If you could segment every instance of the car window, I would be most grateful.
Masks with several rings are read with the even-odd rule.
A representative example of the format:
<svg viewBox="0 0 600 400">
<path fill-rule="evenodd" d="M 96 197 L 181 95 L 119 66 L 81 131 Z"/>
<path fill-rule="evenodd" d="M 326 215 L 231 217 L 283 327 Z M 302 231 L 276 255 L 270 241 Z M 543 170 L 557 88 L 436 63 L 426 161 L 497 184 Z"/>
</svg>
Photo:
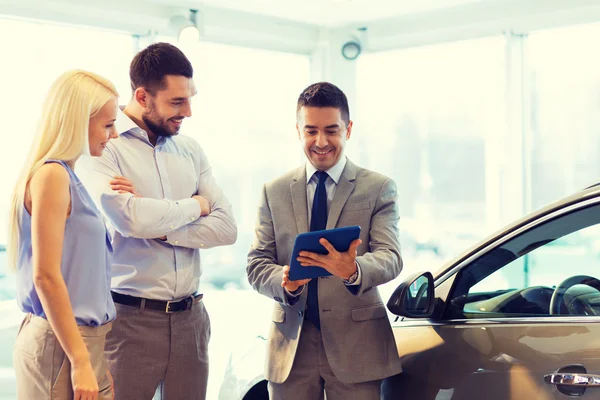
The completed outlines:
<svg viewBox="0 0 600 400">
<path fill-rule="evenodd" d="M 600 316 L 600 206 L 594 205 L 558 216 L 534 227 L 484 254 L 463 268 L 457 275 L 444 316 L 453 319 L 565 316 Z"/>
</svg>

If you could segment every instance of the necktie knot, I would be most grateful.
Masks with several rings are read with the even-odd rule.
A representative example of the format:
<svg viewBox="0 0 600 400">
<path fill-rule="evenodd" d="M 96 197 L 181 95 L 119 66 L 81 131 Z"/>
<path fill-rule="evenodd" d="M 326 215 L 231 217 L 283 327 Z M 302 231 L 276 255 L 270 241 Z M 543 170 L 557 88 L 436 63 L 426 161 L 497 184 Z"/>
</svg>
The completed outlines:
<svg viewBox="0 0 600 400">
<path fill-rule="evenodd" d="M 324 183 L 329 175 L 324 171 L 317 171 L 316 173 L 318 180 L 318 184 L 320 185 Z"/>
</svg>

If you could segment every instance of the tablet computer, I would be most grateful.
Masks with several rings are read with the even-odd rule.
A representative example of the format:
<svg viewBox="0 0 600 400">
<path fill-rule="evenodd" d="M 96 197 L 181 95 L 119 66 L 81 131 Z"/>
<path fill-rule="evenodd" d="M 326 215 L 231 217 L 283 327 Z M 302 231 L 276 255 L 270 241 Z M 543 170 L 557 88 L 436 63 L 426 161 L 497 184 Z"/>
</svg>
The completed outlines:
<svg viewBox="0 0 600 400">
<path fill-rule="evenodd" d="M 359 238 L 361 229 L 360 226 L 351 226 L 332 229 L 302 233 L 296 237 L 290 262 L 290 280 L 296 280 L 312 278 L 331 275 L 328 271 L 323 268 L 315 266 L 302 266 L 297 260 L 300 251 L 308 251 L 320 254 L 328 254 L 328 251 L 318 242 L 322 238 L 327 239 L 334 247 L 337 251 L 342 252 L 347 251 L 352 241 Z"/>
</svg>

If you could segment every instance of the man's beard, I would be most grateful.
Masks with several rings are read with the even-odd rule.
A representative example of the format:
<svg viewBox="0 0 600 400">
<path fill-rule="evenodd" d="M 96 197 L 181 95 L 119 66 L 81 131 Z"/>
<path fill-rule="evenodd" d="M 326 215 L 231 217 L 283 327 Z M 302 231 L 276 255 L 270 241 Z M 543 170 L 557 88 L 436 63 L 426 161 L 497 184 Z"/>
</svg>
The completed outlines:
<svg viewBox="0 0 600 400">
<path fill-rule="evenodd" d="M 144 115 L 142 119 L 150 131 L 155 135 L 159 137 L 168 137 L 173 136 L 178 134 L 178 131 L 174 132 L 169 131 L 165 125 L 164 123 L 159 124 L 155 124 L 154 122 L 149 119 L 149 117 Z"/>
<path fill-rule="evenodd" d="M 178 128 L 175 132 L 170 131 L 167 127 L 167 121 L 163 122 L 155 123 L 151 118 L 153 117 L 160 122 L 160 118 L 157 113 L 155 105 L 153 100 L 150 100 L 149 108 L 148 112 L 142 115 L 142 119 L 150 131 L 154 134 L 159 137 L 168 137 L 176 135 L 180 132 Z"/>
</svg>

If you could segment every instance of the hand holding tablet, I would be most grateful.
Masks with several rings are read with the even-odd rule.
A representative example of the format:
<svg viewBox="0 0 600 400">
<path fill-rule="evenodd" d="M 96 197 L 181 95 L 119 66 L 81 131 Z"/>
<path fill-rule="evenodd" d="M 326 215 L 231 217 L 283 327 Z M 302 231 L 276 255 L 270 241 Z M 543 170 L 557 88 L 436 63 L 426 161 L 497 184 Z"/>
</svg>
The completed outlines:
<svg viewBox="0 0 600 400">
<path fill-rule="evenodd" d="M 302 266 L 297 259 L 301 251 L 307 251 L 325 255 L 329 253 L 319 241 L 323 237 L 339 252 L 346 252 L 353 241 L 360 237 L 360 226 L 345 227 L 326 230 L 309 232 L 300 234 L 296 237 L 290 263 L 290 269 L 289 276 L 290 280 L 295 280 L 315 278 L 322 276 L 328 276 L 332 274 L 323 268 L 316 266 Z"/>
</svg>

